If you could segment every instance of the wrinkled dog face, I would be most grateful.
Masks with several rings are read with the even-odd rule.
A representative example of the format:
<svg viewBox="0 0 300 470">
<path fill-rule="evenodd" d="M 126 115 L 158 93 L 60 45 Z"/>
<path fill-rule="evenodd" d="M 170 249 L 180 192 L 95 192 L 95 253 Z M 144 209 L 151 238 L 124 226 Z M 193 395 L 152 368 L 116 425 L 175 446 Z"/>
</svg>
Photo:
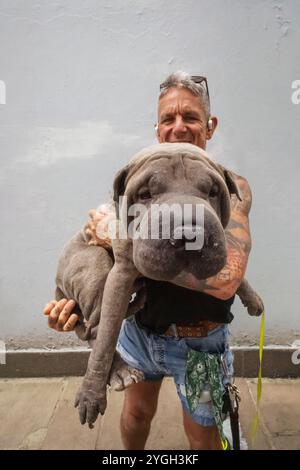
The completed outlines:
<svg viewBox="0 0 300 470">
<path fill-rule="evenodd" d="M 230 193 L 235 193 L 239 197 L 238 189 L 231 174 L 209 159 L 204 151 L 190 144 L 167 144 L 154 145 L 139 152 L 127 166 L 117 174 L 114 184 L 114 201 L 118 202 L 120 196 L 126 196 L 129 216 L 127 220 L 129 235 L 133 240 L 133 259 L 137 268 L 143 275 L 152 279 L 170 281 L 183 271 L 188 272 L 200 280 L 216 274 L 226 264 L 226 252 L 224 231 L 230 216 Z"/>
</svg>

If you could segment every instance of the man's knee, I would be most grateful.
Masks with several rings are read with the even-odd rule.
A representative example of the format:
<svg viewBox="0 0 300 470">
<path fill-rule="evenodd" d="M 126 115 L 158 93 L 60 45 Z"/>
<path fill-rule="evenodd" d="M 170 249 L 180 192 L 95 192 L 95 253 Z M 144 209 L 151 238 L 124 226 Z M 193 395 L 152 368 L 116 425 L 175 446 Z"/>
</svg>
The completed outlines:
<svg viewBox="0 0 300 470">
<path fill-rule="evenodd" d="M 141 396 L 139 401 L 135 403 L 131 401 L 128 401 L 124 403 L 122 414 L 122 418 L 126 420 L 134 421 L 138 421 L 151 422 L 156 412 L 157 406 L 157 401 L 150 399 L 146 400 Z"/>
<path fill-rule="evenodd" d="M 204 427 L 193 421 L 192 417 L 185 412 L 183 412 L 183 418 L 184 428 L 190 444 L 190 448 L 193 450 L 221 450 L 222 446 L 218 430 L 219 429 L 215 426 Z"/>
<path fill-rule="evenodd" d="M 128 406 L 123 408 L 122 415 L 122 420 L 129 424 L 129 423 L 140 422 L 147 423 L 151 423 L 152 420 L 155 414 L 156 409 L 154 408 L 150 408 L 144 409 L 143 407 L 139 406 Z"/>
<path fill-rule="evenodd" d="M 157 407 L 159 389 L 162 381 L 158 382 L 139 383 L 131 386 L 125 390 L 125 397 L 122 414 L 122 419 L 128 422 L 132 422 L 136 421 L 150 423 L 155 415 Z"/>
<path fill-rule="evenodd" d="M 217 429 L 212 429 L 206 428 L 205 432 L 202 432 L 195 436 L 187 434 L 188 440 L 189 438 L 190 446 L 191 450 L 221 450 L 222 448 L 220 437 Z"/>
</svg>

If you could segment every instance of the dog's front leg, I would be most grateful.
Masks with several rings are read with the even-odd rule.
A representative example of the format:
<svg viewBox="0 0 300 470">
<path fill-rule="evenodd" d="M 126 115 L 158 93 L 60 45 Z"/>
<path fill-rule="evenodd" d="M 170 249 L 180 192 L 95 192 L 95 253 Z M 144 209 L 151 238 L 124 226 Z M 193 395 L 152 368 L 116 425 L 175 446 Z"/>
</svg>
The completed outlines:
<svg viewBox="0 0 300 470">
<path fill-rule="evenodd" d="M 101 315 L 96 339 L 89 359 L 86 373 L 81 386 L 77 394 L 75 404 L 79 409 L 80 420 L 82 424 L 88 423 L 91 428 L 99 413 L 103 415 L 107 405 L 106 396 L 106 389 L 116 345 L 122 322 L 126 314 L 131 295 L 132 287 L 139 274 L 134 265 L 132 259 L 131 246 L 124 242 L 122 243 L 123 251 L 117 252 L 121 245 L 117 243 L 114 250 L 115 258 L 115 263 L 108 276 L 106 282 L 102 302 Z"/>
</svg>

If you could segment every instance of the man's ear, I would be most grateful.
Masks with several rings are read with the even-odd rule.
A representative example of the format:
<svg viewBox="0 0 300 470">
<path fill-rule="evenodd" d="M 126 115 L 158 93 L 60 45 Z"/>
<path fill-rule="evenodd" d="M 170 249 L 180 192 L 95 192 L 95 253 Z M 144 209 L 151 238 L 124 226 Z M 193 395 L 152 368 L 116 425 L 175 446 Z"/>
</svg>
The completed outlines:
<svg viewBox="0 0 300 470">
<path fill-rule="evenodd" d="M 210 140 L 212 137 L 218 124 L 218 120 L 216 116 L 210 116 L 208 122 L 206 133 L 206 140 Z"/>
</svg>

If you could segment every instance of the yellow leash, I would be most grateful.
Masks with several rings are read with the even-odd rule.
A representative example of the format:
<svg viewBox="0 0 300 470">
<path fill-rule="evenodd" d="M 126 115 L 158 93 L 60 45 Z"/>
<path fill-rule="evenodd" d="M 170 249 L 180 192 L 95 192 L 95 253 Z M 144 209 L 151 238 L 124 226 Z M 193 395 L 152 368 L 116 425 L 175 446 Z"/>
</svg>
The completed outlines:
<svg viewBox="0 0 300 470">
<path fill-rule="evenodd" d="M 222 450 L 228 450 L 228 443 L 227 439 L 224 440 L 222 439 L 221 438 Z"/>
<path fill-rule="evenodd" d="M 252 441 L 252 446 L 254 446 L 255 441 L 258 428 L 259 424 L 259 406 L 261 398 L 262 390 L 262 367 L 263 347 L 264 343 L 265 321 L 265 311 L 263 311 L 261 321 L 260 331 L 259 352 L 259 368 L 257 386 L 256 415 L 255 415 L 252 426 L 252 431 L 251 435 Z"/>
</svg>

